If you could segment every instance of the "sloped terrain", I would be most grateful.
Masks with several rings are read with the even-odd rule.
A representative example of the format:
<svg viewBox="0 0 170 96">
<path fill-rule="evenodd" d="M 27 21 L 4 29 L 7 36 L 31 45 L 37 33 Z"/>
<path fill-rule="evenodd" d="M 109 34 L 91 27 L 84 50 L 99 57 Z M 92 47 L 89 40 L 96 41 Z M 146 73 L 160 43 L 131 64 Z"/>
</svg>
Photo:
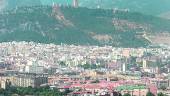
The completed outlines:
<svg viewBox="0 0 170 96">
<path fill-rule="evenodd" d="M 9 41 L 32 41 L 46 43 L 54 43 L 58 44 L 63 43 L 69 44 L 92 45 L 108 45 L 120 47 L 143 47 L 149 45 L 150 43 L 146 38 L 147 33 L 148 34 L 166 33 L 170 32 L 170 21 L 163 19 L 151 16 L 144 15 L 139 13 L 133 13 L 126 11 L 120 11 L 100 9 L 77 8 L 67 7 L 60 7 L 56 6 L 52 7 L 46 6 L 38 6 L 34 7 L 20 7 L 16 9 L 12 10 L 6 11 L 0 14 L 0 42 Z"/>
<path fill-rule="evenodd" d="M 122 9 L 129 9 L 133 12 L 138 12 L 151 15 L 158 16 L 161 14 L 162 14 L 166 13 L 170 11 L 170 0 L 79 0 L 79 5 L 82 7 L 92 8 L 96 8 L 100 6 L 100 8 L 105 9 L 119 8 Z M 1 0 L 0 2 L 2 1 L 6 1 L 7 8 L 15 8 L 16 6 L 20 7 L 23 6 L 27 6 L 44 5 L 50 5 L 54 4 L 52 2 L 56 3 L 57 4 L 67 5 L 71 5 L 73 1 L 74 0 Z"/>
<path fill-rule="evenodd" d="M 96 8 L 97 5 L 100 5 L 102 9 L 103 8 L 116 8 L 125 9 L 129 9 L 134 12 L 138 12 L 142 13 L 156 16 L 157 15 L 170 11 L 170 0 L 78 0 L 80 1 L 80 5 L 84 7 L 88 7 L 87 6 L 92 8 Z"/>
</svg>

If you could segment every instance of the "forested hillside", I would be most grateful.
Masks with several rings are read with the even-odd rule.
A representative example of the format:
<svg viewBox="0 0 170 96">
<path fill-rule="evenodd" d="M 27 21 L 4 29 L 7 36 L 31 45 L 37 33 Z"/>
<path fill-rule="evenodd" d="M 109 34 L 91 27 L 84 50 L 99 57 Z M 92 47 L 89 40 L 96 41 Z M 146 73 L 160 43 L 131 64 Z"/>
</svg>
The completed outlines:
<svg viewBox="0 0 170 96">
<path fill-rule="evenodd" d="M 122 47 L 143 47 L 148 45 L 151 43 L 144 37 L 148 34 L 161 33 L 166 33 L 170 32 L 170 21 L 163 19 L 151 16 L 144 15 L 139 13 L 132 13 L 125 10 L 123 11 L 116 10 L 94 9 L 82 8 L 62 7 L 54 6 L 56 7 L 42 6 L 37 6 L 35 7 L 21 7 L 12 10 L 6 11 L 0 14 L 0 42 L 9 41 L 32 41 L 46 43 L 54 43 L 58 44 L 63 43 L 69 44 L 92 45 L 108 45 Z"/>
</svg>

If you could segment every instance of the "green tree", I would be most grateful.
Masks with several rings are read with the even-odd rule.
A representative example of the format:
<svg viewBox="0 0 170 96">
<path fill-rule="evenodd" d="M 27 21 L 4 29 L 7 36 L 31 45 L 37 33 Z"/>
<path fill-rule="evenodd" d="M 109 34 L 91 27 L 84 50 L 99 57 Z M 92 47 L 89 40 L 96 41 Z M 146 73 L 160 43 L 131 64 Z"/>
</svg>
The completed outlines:
<svg viewBox="0 0 170 96">
<path fill-rule="evenodd" d="M 1 88 L 0 89 L 0 94 L 4 94 L 5 90 Z"/>
<path fill-rule="evenodd" d="M 85 69 L 89 69 L 91 67 L 90 64 L 85 64 L 81 66 Z"/>
<path fill-rule="evenodd" d="M 52 90 L 52 88 L 51 90 L 49 86 L 39 87 L 40 88 L 25 87 L 13 87 L 11 86 L 10 88 L 3 90 L 5 89 L 0 89 L 0 95 L 5 96 L 12 96 L 12 94 L 17 94 L 21 96 L 29 95 L 40 96 L 63 96 L 64 93 L 60 92 L 56 89 Z"/>
<path fill-rule="evenodd" d="M 161 92 L 156 95 L 158 96 L 168 96 L 166 95 Z"/>
<path fill-rule="evenodd" d="M 154 94 L 149 91 L 146 95 L 147 96 L 156 96 Z"/>
<path fill-rule="evenodd" d="M 122 96 L 132 96 L 128 93 L 127 93 Z"/>
<path fill-rule="evenodd" d="M 62 60 L 59 64 L 62 66 L 66 66 L 65 62 L 63 61 Z"/>
<path fill-rule="evenodd" d="M 101 81 L 98 80 L 94 80 L 96 81 L 92 81 L 91 83 L 99 83 Z"/>
</svg>

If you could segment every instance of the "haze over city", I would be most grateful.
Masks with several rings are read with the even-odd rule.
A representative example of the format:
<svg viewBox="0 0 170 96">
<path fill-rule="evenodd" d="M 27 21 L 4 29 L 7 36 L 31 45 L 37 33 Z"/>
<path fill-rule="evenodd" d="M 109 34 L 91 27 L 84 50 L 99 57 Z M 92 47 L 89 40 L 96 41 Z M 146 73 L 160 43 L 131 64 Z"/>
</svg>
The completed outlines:
<svg viewBox="0 0 170 96">
<path fill-rule="evenodd" d="M 0 96 L 170 96 L 170 19 L 170 0 L 0 0 Z"/>
</svg>

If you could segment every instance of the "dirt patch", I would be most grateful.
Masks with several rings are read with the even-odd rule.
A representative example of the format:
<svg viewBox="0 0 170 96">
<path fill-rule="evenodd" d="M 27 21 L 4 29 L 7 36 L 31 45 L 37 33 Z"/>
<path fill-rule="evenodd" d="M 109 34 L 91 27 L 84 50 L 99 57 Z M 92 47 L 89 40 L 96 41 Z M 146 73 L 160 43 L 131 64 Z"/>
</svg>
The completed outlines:
<svg viewBox="0 0 170 96">
<path fill-rule="evenodd" d="M 64 15 L 60 9 L 61 8 L 57 5 L 54 5 L 53 8 L 53 13 L 52 13 L 55 17 L 55 18 L 66 26 L 74 26 L 74 25 L 71 21 L 66 19 Z"/>
<path fill-rule="evenodd" d="M 95 32 L 91 32 L 88 34 L 90 34 L 92 38 L 100 42 L 108 42 L 112 40 L 113 40 L 112 36 L 111 36 L 107 34 L 96 34 Z"/>
<path fill-rule="evenodd" d="M 147 30 L 150 28 L 146 26 L 150 26 L 149 25 L 145 25 L 136 23 L 137 22 L 132 22 L 125 20 L 121 20 L 114 18 L 112 22 L 113 22 L 113 24 L 117 31 L 118 30 L 124 32 L 130 30 L 134 30 L 138 29 Z"/>
<path fill-rule="evenodd" d="M 158 33 L 160 34 L 149 36 L 149 37 L 153 44 L 166 44 L 170 45 L 170 41 L 169 43 L 170 39 L 170 33 Z"/>
</svg>

